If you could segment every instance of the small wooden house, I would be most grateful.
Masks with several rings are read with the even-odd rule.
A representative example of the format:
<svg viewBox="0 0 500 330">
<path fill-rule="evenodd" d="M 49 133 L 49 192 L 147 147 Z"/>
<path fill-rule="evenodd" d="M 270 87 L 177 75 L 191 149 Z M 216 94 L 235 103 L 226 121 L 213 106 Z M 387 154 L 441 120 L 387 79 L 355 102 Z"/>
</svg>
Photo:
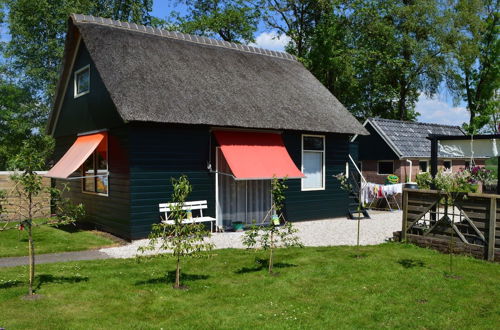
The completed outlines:
<svg viewBox="0 0 500 330">
<path fill-rule="evenodd" d="M 394 174 L 398 176 L 402 182 L 415 181 L 417 173 L 430 172 L 431 141 L 427 138 L 431 135 L 443 135 L 450 136 L 459 135 L 466 136 L 460 127 L 456 126 L 404 121 L 376 118 L 370 118 L 364 122 L 364 126 L 370 134 L 369 136 L 356 136 L 352 139 L 358 146 L 359 166 L 363 175 L 367 181 L 380 184 L 384 184 L 388 175 Z M 468 168 L 472 165 L 470 157 L 458 157 L 440 150 L 438 157 L 438 168 L 443 169 L 448 169 L 452 171 L 458 171 L 464 168 Z M 485 158 L 478 157 L 474 158 L 475 165 L 485 165 Z"/>
<path fill-rule="evenodd" d="M 285 215 L 291 221 L 343 216 L 346 212 L 347 196 L 333 175 L 343 171 L 348 158 L 349 138 L 356 134 L 367 134 L 363 127 L 326 88 L 291 55 L 237 44 L 85 15 L 71 15 L 69 22 L 62 71 L 47 131 L 56 139 L 54 165 L 48 174 L 58 184 L 70 182 L 72 200 L 84 203 L 89 219 L 103 229 L 127 239 L 143 238 L 148 234 L 152 224 L 160 220 L 158 204 L 171 200 L 171 178 L 186 174 L 194 188 L 189 200 L 206 200 L 208 204 L 205 214 L 216 218 L 218 226 L 228 226 L 234 221 L 250 223 L 254 220 L 260 221 L 271 205 L 270 184 L 272 177 L 287 177 Z"/>
</svg>

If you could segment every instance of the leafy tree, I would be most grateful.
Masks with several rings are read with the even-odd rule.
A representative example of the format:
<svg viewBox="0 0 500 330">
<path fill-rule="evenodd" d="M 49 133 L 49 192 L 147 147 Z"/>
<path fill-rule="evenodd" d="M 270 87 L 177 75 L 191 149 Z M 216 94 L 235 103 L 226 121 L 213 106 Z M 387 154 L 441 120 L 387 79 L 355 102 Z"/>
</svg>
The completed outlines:
<svg viewBox="0 0 500 330">
<path fill-rule="evenodd" d="M 499 27 L 499 0 L 453 0 L 453 24 L 450 41 L 450 49 L 447 61 L 448 65 L 447 78 L 448 86 L 454 95 L 457 102 L 464 101 L 470 114 L 469 122 L 465 127 L 469 133 L 476 133 L 491 121 L 494 127 L 497 123 L 500 111 L 498 93 L 500 86 L 500 44 L 498 35 Z M 490 125 L 490 130 L 494 131 Z"/>
<path fill-rule="evenodd" d="M 242 239 L 242 243 L 249 248 L 260 246 L 260 248 L 269 251 L 268 268 L 269 275 L 273 273 L 274 258 L 274 249 L 282 247 L 302 246 L 299 238 L 295 234 L 299 231 L 289 222 L 285 221 L 282 211 L 284 205 L 285 197 L 284 192 L 287 188 L 284 182 L 274 177 L 272 181 L 273 214 L 272 218 L 268 225 L 262 226 L 253 225 L 248 231 L 246 231 Z M 280 224 L 281 220 L 285 223 L 281 226 Z"/>
<path fill-rule="evenodd" d="M 265 0 L 266 7 L 266 13 L 264 16 L 265 23 L 272 29 L 276 30 L 279 34 L 283 34 L 291 38 L 291 43 L 287 46 L 286 50 L 299 58 L 303 58 L 307 53 L 310 47 L 310 42 L 316 27 L 325 13 L 331 11 L 331 0 Z"/>
<path fill-rule="evenodd" d="M 174 288 L 182 288 L 180 283 L 181 273 L 180 263 L 182 258 L 200 256 L 202 251 L 211 250 L 214 245 L 205 241 L 205 237 L 210 237 L 210 233 L 207 231 L 202 223 L 183 223 L 183 220 L 187 218 L 187 213 L 184 208 L 184 204 L 187 198 L 192 191 L 192 187 L 187 177 L 184 175 L 177 179 L 171 178 L 173 188 L 171 210 L 171 216 L 175 223 L 171 224 L 164 222 L 152 225 L 152 230 L 149 236 L 149 245 L 139 248 L 139 251 L 144 252 L 150 250 L 163 250 L 172 251 L 172 254 L 163 254 L 174 257 L 176 261 L 176 274 Z"/>
<path fill-rule="evenodd" d="M 15 188 L 10 194 L 11 199 L 7 202 L 3 197 L 3 204 L 7 203 L 15 213 L 8 218 L 0 221 L 0 231 L 12 229 L 26 229 L 28 233 L 29 271 L 29 295 L 33 295 L 33 284 L 35 276 L 35 251 L 33 235 L 33 228 L 44 225 L 55 226 L 72 223 L 82 216 L 84 212 L 82 205 L 74 205 L 67 199 L 62 197 L 63 191 L 58 189 L 44 186 L 42 177 L 35 172 L 44 168 L 47 158 L 52 153 L 53 143 L 50 137 L 38 135 L 24 141 L 20 152 L 10 162 L 11 168 L 17 172 L 10 177 L 15 182 Z M 48 206 L 55 210 L 55 216 L 45 219 L 35 220 L 36 215 Z M 50 202 L 40 197 L 46 192 L 52 197 Z"/>
<path fill-rule="evenodd" d="M 232 42 L 250 42 L 254 41 L 254 35 L 261 15 L 259 7 L 254 5 L 255 1 L 243 0 L 180 0 L 179 2 L 187 6 L 187 15 L 182 15 L 177 12 L 173 13 L 172 17 L 174 21 L 173 23 L 176 28 L 186 33 L 220 38 L 225 41 Z"/>
</svg>

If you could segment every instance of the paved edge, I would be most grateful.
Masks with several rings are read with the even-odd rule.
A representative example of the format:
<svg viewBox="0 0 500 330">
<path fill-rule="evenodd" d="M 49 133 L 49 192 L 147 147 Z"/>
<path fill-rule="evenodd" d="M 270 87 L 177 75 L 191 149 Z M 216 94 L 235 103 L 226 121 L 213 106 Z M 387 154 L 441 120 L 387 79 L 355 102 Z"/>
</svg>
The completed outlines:
<svg viewBox="0 0 500 330">
<path fill-rule="evenodd" d="M 97 250 L 88 250 L 86 251 L 65 252 L 61 253 L 41 254 L 35 256 L 35 264 L 42 264 L 62 262 L 75 261 L 87 260 L 108 259 L 113 258 L 105 253 L 101 252 Z M 28 259 L 27 255 L 22 257 L 14 257 L 0 258 L 0 268 L 5 267 L 11 267 L 24 265 L 28 265 Z"/>
</svg>

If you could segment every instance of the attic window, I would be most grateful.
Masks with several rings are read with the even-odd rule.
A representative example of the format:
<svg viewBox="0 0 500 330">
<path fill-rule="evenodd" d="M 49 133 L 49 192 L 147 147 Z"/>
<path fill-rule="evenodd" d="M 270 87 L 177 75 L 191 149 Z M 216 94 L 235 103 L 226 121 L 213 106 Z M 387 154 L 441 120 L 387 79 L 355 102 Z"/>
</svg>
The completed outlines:
<svg viewBox="0 0 500 330">
<path fill-rule="evenodd" d="M 76 98 L 86 94 L 90 92 L 90 65 L 88 65 L 76 71 L 74 75 L 74 97 Z"/>
</svg>

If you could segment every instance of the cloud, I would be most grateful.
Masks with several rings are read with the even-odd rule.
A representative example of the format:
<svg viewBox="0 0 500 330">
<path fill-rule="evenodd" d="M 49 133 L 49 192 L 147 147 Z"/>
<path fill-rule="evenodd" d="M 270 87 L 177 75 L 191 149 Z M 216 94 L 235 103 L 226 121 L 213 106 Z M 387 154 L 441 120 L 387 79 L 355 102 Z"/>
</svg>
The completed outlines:
<svg viewBox="0 0 500 330">
<path fill-rule="evenodd" d="M 461 126 L 463 122 L 468 122 L 469 116 L 465 106 L 455 106 L 444 100 L 438 95 L 434 98 L 429 98 L 423 94 L 421 94 L 416 105 L 416 111 L 421 114 L 417 119 L 421 122 L 433 123 L 451 125 L 457 125 Z"/>
<path fill-rule="evenodd" d="M 255 47 L 278 51 L 284 51 L 285 46 L 290 40 L 289 36 L 284 35 L 278 36 L 277 32 L 263 32 L 257 36 L 254 43 L 250 43 L 249 45 Z"/>
</svg>

